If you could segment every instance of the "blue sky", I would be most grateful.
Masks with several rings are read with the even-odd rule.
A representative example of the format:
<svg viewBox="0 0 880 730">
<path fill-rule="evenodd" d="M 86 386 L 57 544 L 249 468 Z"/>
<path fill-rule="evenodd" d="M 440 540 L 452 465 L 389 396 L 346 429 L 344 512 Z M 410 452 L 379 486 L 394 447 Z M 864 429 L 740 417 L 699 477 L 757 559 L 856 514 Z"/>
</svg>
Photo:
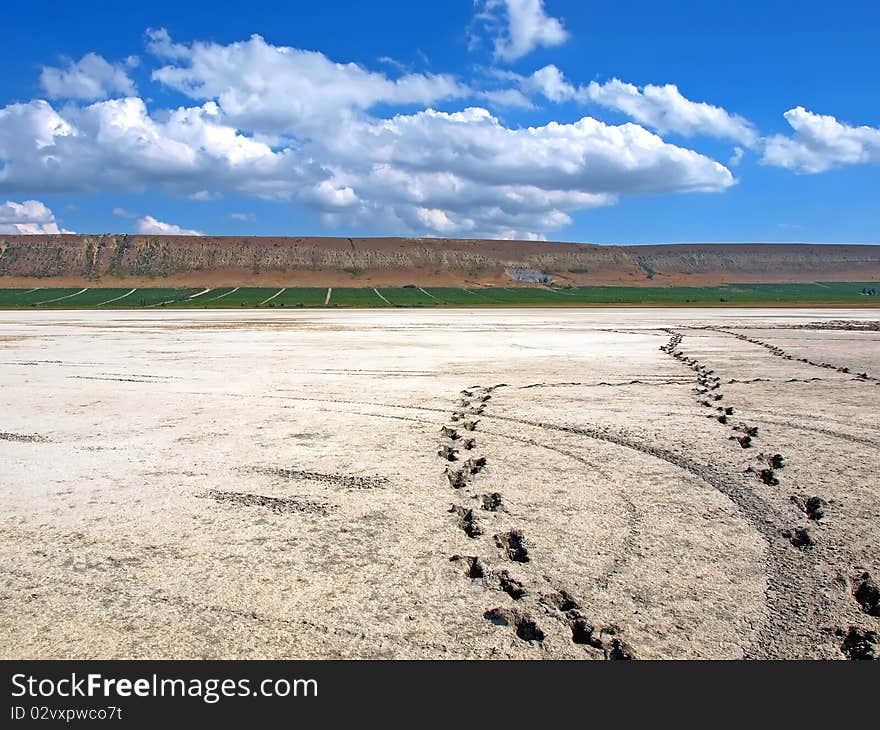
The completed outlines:
<svg viewBox="0 0 880 730">
<path fill-rule="evenodd" d="M 398 2 L 294 4 L 253 1 L 226 12 L 213 3 L 156 3 L 118 7 L 100 3 L 23 3 L 4 3 L 5 39 L 0 46 L 0 232 L 196 232 L 214 235 L 417 235 L 517 237 L 618 243 L 745 241 L 880 242 L 876 227 L 880 180 L 880 69 L 875 52 L 880 10 L 877 3 L 741 2 L 736 5 L 696 2 L 608 4 L 559 0 L 469 0 L 439 4 Z"/>
</svg>

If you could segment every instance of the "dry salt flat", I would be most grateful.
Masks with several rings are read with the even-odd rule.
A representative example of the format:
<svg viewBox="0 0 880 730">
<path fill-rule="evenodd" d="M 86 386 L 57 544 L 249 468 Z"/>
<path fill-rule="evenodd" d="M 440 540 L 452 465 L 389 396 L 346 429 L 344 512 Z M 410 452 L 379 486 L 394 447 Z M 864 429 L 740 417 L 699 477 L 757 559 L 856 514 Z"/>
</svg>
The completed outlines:
<svg viewBox="0 0 880 730">
<path fill-rule="evenodd" d="M 876 654 L 880 565 L 880 328 L 871 310 L 631 309 L 366 311 L 2 312 L 0 316 L 0 654 L 3 658 L 336 658 L 846 658 Z"/>
</svg>

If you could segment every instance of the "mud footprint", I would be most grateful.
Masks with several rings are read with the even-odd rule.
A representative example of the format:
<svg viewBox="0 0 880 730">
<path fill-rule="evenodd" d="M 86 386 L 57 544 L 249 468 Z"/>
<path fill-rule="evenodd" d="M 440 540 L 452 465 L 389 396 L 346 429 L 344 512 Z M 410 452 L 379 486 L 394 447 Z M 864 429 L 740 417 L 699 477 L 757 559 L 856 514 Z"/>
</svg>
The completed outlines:
<svg viewBox="0 0 880 730">
<path fill-rule="evenodd" d="M 497 546 L 502 549 L 502 554 L 508 559 L 512 561 L 524 563 L 529 562 L 530 559 L 522 531 L 518 529 L 514 529 L 507 532 L 494 535 L 494 539 Z"/>
<path fill-rule="evenodd" d="M 542 642 L 545 637 L 544 633 L 533 618 L 528 612 L 513 608 L 496 607 L 486 611 L 483 617 L 497 625 L 514 627 L 516 635 L 522 640 L 530 642 Z"/>
<path fill-rule="evenodd" d="M 457 525 L 470 538 L 476 538 L 481 536 L 483 532 L 472 509 L 463 507 L 459 505 L 452 505 L 448 511 L 457 515 Z"/>
</svg>

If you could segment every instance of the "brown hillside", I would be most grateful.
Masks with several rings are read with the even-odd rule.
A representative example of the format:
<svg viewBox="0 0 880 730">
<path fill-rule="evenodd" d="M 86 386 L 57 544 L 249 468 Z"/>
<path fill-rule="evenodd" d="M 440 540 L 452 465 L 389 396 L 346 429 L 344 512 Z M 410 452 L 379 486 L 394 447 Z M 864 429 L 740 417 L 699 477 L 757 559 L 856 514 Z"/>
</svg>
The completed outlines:
<svg viewBox="0 0 880 730">
<path fill-rule="evenodd" d="M 576 243 L 398 238 L 129 236 L 125 235 L 57 235 L 53 236 L 0 236 L 0 286 L 151 286 L 204 285 L 266 286 L 483 285 L 521 286 L 504 271 L 510 267 L 524 267 L 550 273 L 556 281 L 575 284 L 694 285 L 746 282 L 858 281 L 880 280 L 880 246 L 781 244 L 695 244 L 644 246 L 602 246 Z"/>
</svg>

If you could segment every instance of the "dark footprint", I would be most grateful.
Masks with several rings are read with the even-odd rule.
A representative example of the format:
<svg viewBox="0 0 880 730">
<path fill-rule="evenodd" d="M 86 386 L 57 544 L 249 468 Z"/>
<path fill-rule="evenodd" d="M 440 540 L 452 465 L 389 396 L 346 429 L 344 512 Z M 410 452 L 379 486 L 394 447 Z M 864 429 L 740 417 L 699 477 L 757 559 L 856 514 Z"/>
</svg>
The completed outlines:
<svg viewBox="0 0 880 730">
<path fill-rule="evenodd" d="M 459 439 L 460 435 L 456 429 L 444 426 L 440 430 L 441 436 L 447 438 L 454 441 Z"/>
<path fill-rule="evenodd" d="M 462 566 L 466 576 L 472 579 L 478 579 L 484 577 L 485 573 L 485 568 L 478 556 L 464 556 L 456 554 L 451 557 L 449 561 L 458 563 Z"/>
<path fill-rule="evenodd" d="M 751 437 L 747 435 L 741 437 L 733 436 L 729 437 L 731 441 L 732 439 L 738 442 L 742 449 L 751 448 Z"/>
<path fill-rule="evenodd" d="M 577 610 L 581 608 L 580 604 L 565 590 L 560 589 L 551 594 L 543 595 L 540 600 L 540 602 L 551 606 L 563 612 L 567 612 L 573 610 Z"/>
<path fill-rule="evenodd" d="M 516 529 L 503 533 L 496 534 L 494 538 L 497 546 L 502 549 L 505 557 L 510 560 L 524 563 L 530 560 L 521 530 Z"/>
<path fill-rule="evenodd" d="M 852 626 L 850 626 L 842 644 L 841 649 L 848 659 L 855 660 L 876 660 L 880 655 L 880 639 L 877 632 Z"/>
<path fill-rule="evenodd" d="M 880 616 L 880 589 L 871 575 L 867 572 L 864 572 L 853 579 L 853 588 L 852 592 L 855 599 L 859 604 L 863 612 L 872 616 Z"/>
<path fill-rule="evenodd" d="M 497 492 L 489 494 L 483 494 L 481 497 L 482 509 L 488 511 L 506 511 L 502 499 L 502 495 Z"/>
<path fill-rule="evenodd" d="M 512 578 L 506 570 L 501 570 L 495 576 L 498 580 L 500 589 L 504 591 L 515 600 L 519 600 L 526 595 L 526 590 L 523 584 L 519 580 Z"/>
<path fill-rule="evenodd" d="M 735 431 L 739 431 L 745 434 L 750 437 L 757 437 L 759 432 L 758 427 L 754 426 L 749 426 L 743 423 L 733 428 Z"/>
<path fill-rule="evenodd" d="M 781 469 L 785 467 L 785 461 L 782 455 L 777 453 L 769 457 L 768 461 L 772 469 Z"/>
<path fill-rule="evenodd" d="M 467 508 L 457 505 L 452 505 L 448 512 L 456 514 L 458 518 L 457 523 L 459 528 L 463 530 L 468 537 L 472 538 L 476 538 L 482 535 L 482 530 L 474 514 L 472 509 Z"/>
<path fill-rule="evenodd" d="M 603 650 L 606 660 L 632 660 L 636 658 L 634 650 L 625 642 L 617 636 L 618 630 L 615 626 L 604 627 L 598 630 L 589 622 L 584 614 L 579 609 L 574 609 L 567 612 L 567 618 L 572 634 L 572 639 L 574 643 L 586 645 Z"/>
<path fill-rule="evenodd" d="M 475 431 L 479 420 L 469 420 L 463 422 L 463 428 L 468 431 Z"/>
<path fill-rule="evenodd" d="M 452 462 L 457 461 L 457 450 L 451 447 L 447 446 L 441 446 L 438 452 L 438 456 L 439 456 L 447 461 Z"/>
<path fill-rule="evenodd" d="M 815 543 L 815 541 L 807 528 L 798 527 L 793 530 L 787 530 L 783 531 L 782 535 L 790 540 L 791 543 L 796 547 L 802 549 L 812 547 Z"/>
<path fill-rule="evenodd" d="M 598 649 L 605 649 L 600 632 L 591 624 L 581 610 L 580 604 L 568 593 L 561 589 L 551 594 L 541 596 L 540 602 L 565 613 L 565 621 L 569 626 L 572 633 L 572 641 L 577 644 L 588 645 Z"/>
<path fill-rule="evenodd" d="M 507 626 L 513 626 L 518 637 L 525 641 L 543 641 L 544 634 L 529 613 L 518 610 L 496 607 L 485 612 L 484 617 L 496 625 Z"/>
<path fill-rule="evenodd" d="M 472 438 L 462 440 L 461 447 L 466 450 L 473 450 L 476 446 L 476 439 Z"/>
<path fill-rule="evenodd" d="M 606 659 L 613 660 L 632 660 L 636 658 L 634 652 L 630 646 L 619 638 L 614 638 L 610 640 L 610 645 L 605 651 Z"/>
<path fill-rule="evenodd" d="M 460 469 L 452 469 L 447 467 L 445 471 L 446 476 L 451 486 L 456 489 L 461 489 L 467 485 L 467 477 L 464 471 Z"/>
<path fill-rule="evenodd" d="M 791 501 L 802 511 L 806 514 L 807 518 L 814 521 L 819 521 L 825 518 L 825 508 L 829 505 L 825 500 L 817 496 L 805 498 L 801 496 L 796 495 L 791 497 Z"/>
<path fill-rule="evenodd" d="M 476 458 L 470 458 L 465 461 L 462 468 L 470 475 L 474 475 L 480 473 L 487 463 L 487 459 L 484 457 L 480 457 Z"/>
<path fill-rule="evenodd" d="M 569 615 L 568 620 L 572 635 L 572 641 L 577 644 L 588 645 L 598 649 L 604 649 L 603 641 L 594 627 L 579 610 L 572 610 Z"/>
<path fill-rule="evenodd" d="M 778 486 L 780 481 L 776 477 L 773 469 L 767 469 L 762 469 L 758 471 L 758 476 L 762 482 L 766 485 L 771 486 Z"/>
</svg>

